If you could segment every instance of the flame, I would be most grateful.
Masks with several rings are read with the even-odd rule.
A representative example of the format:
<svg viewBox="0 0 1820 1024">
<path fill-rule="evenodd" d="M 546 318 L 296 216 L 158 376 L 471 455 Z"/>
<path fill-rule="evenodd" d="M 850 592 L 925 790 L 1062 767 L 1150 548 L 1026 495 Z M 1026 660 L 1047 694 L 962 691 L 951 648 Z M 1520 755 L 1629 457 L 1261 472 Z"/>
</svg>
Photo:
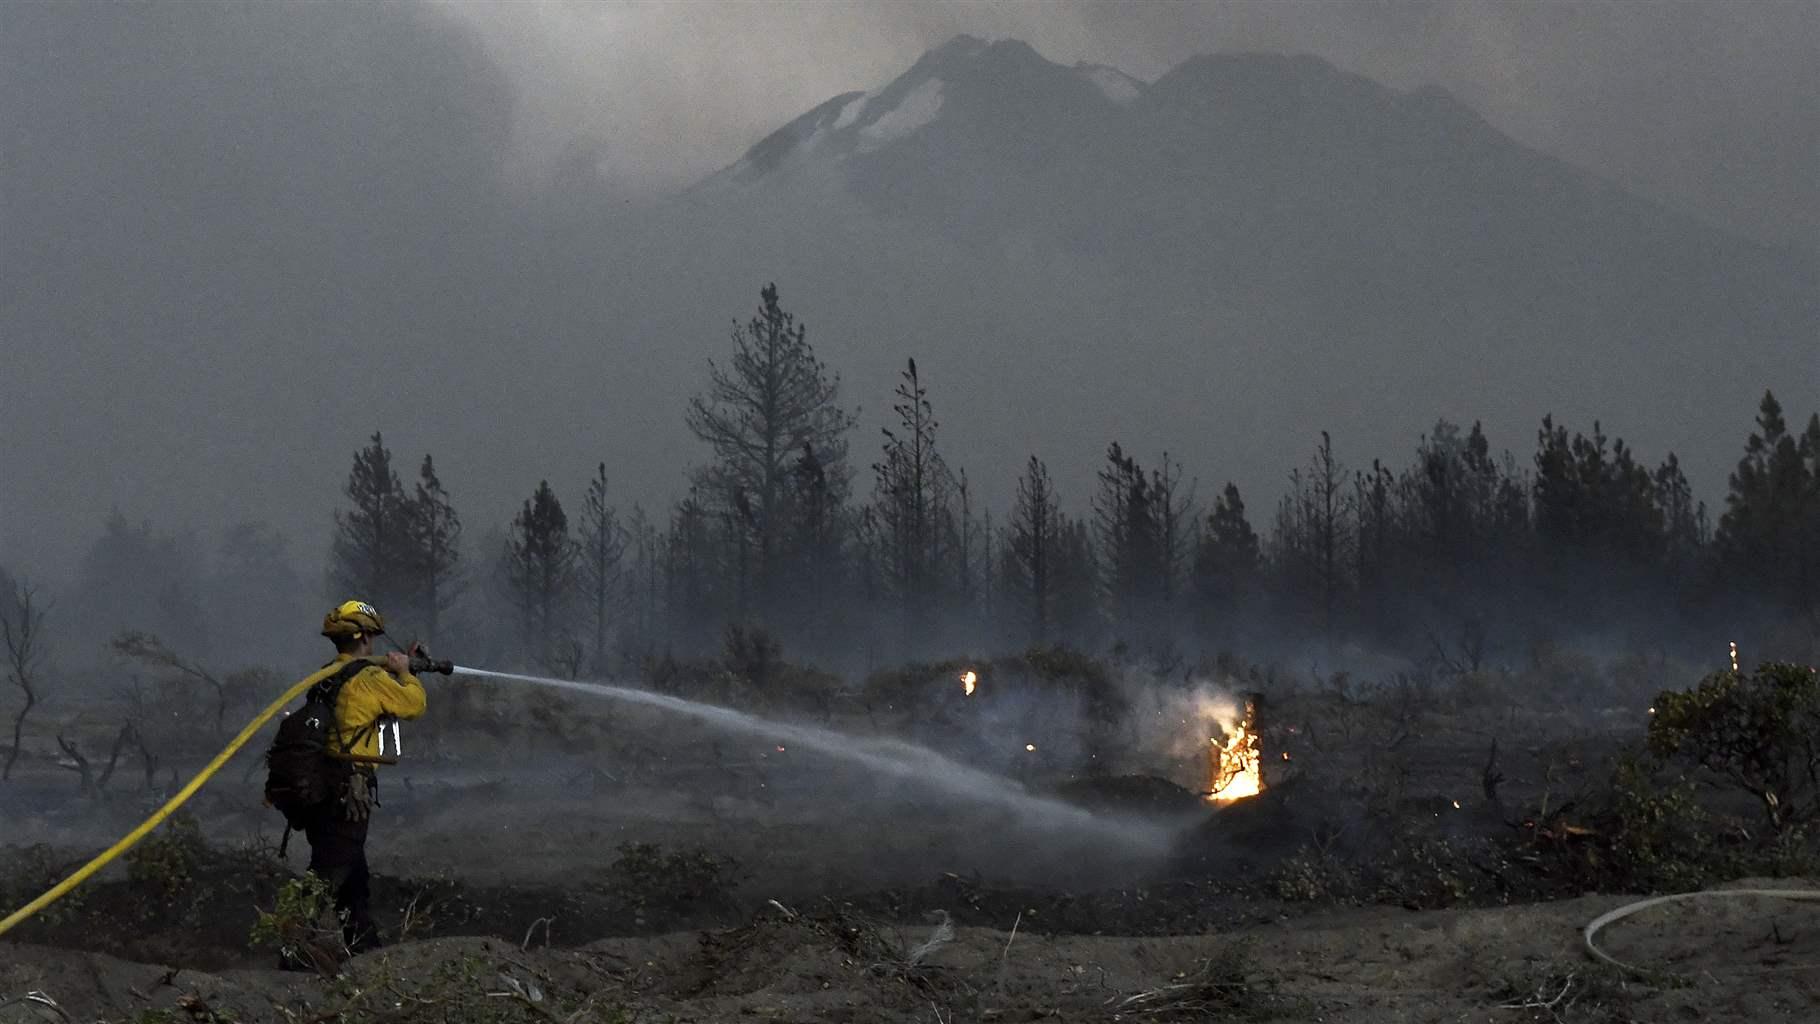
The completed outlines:
<svg viewBox="0 0 1820 1024">
<path fill-rule="evenodd" d="M 1219 713 L 1218 720 L 1225 742 L 1218 736 L 1210 737 L 1209 764 L 1210 779 L 1207 799 L 1211 802 L 1226 803 L 1258 795 L 1263 789 L 1261 774 L 1261 752 L 1258 734 L 1252 729 L 1256 706 L 1247 700 L 1241 717 L 1228 713 Z"/>
<path fill-rule="evenodd" d="M 1028 743 L 1025 746 L 1025 750 L 1028 752 L 1034 752 L 1036 748 L 1034 744 Z"/>
<path fill-rule="evenodd" d="M 976 673 L 972 670 L 968 670 L 959 677 L 963 685 L 965 696 L 970 696 L 974 694 L 978 678 Z"/>
<path fill-rule="evenodd" d="M 1452 805 L 1455 810 L 1461 809 L 1461 803 L 1456 799 L 1452 801 Z"/>
<path fill-rule="evenodd" d="M 1735 673 L 1739 671 L 1739 664 L 1738 647 L 1737 642 L 1733 641 L 1729 643 L 1729 648 L 1731 667 L 1731 671 Z"/>
</svg>

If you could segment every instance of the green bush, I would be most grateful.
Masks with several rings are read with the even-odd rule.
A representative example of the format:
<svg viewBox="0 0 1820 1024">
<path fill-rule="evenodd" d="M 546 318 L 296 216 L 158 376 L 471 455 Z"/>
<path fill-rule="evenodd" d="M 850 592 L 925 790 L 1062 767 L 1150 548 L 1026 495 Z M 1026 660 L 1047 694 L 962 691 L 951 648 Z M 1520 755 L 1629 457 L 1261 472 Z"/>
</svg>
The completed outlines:
<svg viewBox="0 0 1820 1024">
<path fill-rule="evenodd" d="M 260 910 L 250 935 L 251 948 L 274 950 L 288 961 L 310 965 L 328 974 L 343 954 L 339 924 L 323 922 L 333 904 L 333 895 L 328 883 L 317 875 L 307 873 L 283 884 L 278 891 L 274 908 L 270 911 Z"/>
<path fill-rule="evenodd" d="M 1376 901 L 1396 903 L 1412 909 L 1440 909 L 1463 902 L 1472 895 L 1471 865 L 1461 850 L 1444 838 L 1434 837 L 1410 838 L 1393 846 L 1389 856 L 1377 865 L 1378 877 Z"/>
<path fill-rule="evenodd" d="M 0 906 L 9 912 L 35 899 L 70 875 L 80 864 L 82 859 L 59 854 L 49 844 L 35 844 L 28 847 L 6 849 L 0 857 Z M 48 925 L 62 924 L 79 918 L 90 891 L 87 887 L 79 886 L 38 913 L 33 920 Z"/>
<path fill-rule="evenodd" d="M 1727 780 L 1758 800 L 1771 827 L 1778 832 L 1812 819 L 1820 808 L 1820 676 L 1810 667 L 1784 663 L 1766 663 L 1749 675 L 1729 671 L 1710 674 L 1691 690 L 1659 693 L 1648 733 L 1648 748 L 1658 757 L 1692 763 Z"/>
<path fill-rule="evenodd" d="M 179 812 L 125 854 L 129 881 L 135 885 L 150 887 L 158 901 L 171 906 L 182 902 L 194 883 L 196 873 L 209 853 L 198 822 L 191 814 Z"/>
</svg>

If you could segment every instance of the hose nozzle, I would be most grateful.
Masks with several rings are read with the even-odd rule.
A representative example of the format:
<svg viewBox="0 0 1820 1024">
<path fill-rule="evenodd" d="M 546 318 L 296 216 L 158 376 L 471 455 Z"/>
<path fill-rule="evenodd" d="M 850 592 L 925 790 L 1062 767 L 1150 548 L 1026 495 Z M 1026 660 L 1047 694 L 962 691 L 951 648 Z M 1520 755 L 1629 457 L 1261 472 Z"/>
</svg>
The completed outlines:
<svg viewBox="0 0 1820 1024">
<path fill-rule="evenodd" d="M 412 674 L 435 673 L 451 676 L 454 669 L 452 660 L 432 658 L 428 650 L 420 644 L 414 644 L 409 653 L 409 667 Z"/>
</svg>

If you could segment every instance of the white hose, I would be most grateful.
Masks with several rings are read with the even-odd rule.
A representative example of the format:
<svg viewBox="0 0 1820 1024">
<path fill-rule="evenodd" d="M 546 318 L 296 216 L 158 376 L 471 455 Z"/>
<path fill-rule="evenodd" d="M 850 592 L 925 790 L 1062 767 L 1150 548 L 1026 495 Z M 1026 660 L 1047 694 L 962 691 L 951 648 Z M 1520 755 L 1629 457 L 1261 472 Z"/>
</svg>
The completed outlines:
<svg viewBox="0 0 1820 1024">
<path fill-rule="evenodd" d="M 1608 925 L 1643 910 L 1666 903 L 1703 898 L 1751 896 L 1797 900 L 1820 900 L 1820 889 L 1753 889 L 1712 890 L 1666 895 L 1629 903 L 1601 915 L 1585 926 L 1583 933 L 1584 947 L 1590 956 L 1622 970 L 1636 974 L 1649 974 L 1648 970 L 1617 960 L 1598 947 L 1594 940 L 1595 934 Z"/>
</svg>

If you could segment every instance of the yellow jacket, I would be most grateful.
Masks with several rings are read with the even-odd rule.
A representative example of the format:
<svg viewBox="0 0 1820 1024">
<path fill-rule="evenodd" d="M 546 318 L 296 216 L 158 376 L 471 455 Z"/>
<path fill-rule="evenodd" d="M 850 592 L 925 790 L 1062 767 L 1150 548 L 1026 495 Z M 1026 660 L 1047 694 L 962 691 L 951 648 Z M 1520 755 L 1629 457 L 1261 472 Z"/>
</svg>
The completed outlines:
<svg viewBox="0 0 1820 1024">
<path fill-rule="evenodd" d="M 397 678 L 378 661 L 346 681 L 342 688 L 336 706 L 337 727 L 342 742 L 348 744 L 345 753 L 364 758 L 377 757 L 379 749 L 376 723 L 383 714 L 406 720 L 419 718 L 427 708 L 426 694 L 421 682 L 414 674 L 408 672 Z M 348 655 L 339 655 L 314 676 L 325 680 L 353 659 Z"/>
</svg>

